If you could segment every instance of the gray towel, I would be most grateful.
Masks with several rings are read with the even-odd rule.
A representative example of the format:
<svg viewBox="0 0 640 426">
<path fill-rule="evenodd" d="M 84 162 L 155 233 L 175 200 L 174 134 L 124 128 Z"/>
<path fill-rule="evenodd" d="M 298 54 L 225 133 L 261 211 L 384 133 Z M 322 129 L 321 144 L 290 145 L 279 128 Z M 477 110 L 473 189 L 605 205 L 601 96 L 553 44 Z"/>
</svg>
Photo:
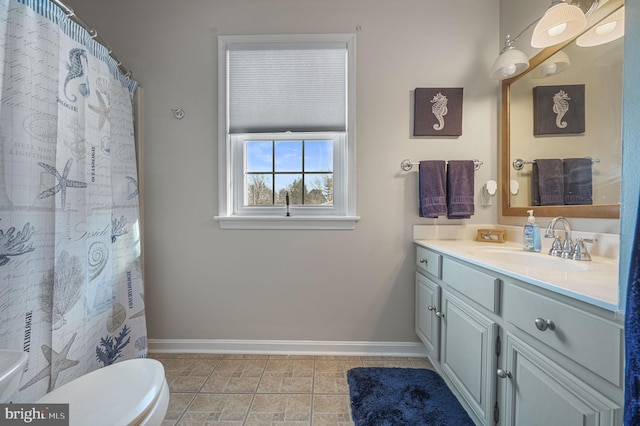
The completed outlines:
<svg viewBox="0 0 640 426">
<path fill-rule="evenodd" d="M 560 159 L 534 159 L 532 174 L 532 205 L 564 205 L 564 180 L 563 161 Z"/>
<path fill-rule="evenodd" d="M 426 160 L 419 163 L 419 216 L 429 218 L 437 218 L 438 216 L 447 214 L 445 179 L 445 161 L 439 160 Z"/>
<path fill-rule="evenodd" d="M 592 160 L 589 158 L 568 158 L 563 160 L 564 188 L 564 204 L 569 205 L 590 205 L 593 203 L 592 198 Z"/>
<path fill-rule="evenodd" d="M 448 212 L 447 217 L 450 219 L 459 219 L 470 218 L 474 213 L 474 186 L 475 162 L 471 160 L 448 161 L 447 172 L 447 202 Z"/>
</svg>

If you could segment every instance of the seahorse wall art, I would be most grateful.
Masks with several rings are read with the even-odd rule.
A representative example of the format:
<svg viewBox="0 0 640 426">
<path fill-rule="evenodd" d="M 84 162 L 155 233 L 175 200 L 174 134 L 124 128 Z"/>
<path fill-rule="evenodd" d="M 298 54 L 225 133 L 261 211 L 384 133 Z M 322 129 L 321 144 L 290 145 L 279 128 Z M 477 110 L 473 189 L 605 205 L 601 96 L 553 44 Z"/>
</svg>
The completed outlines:
<svg viewBox="0 0 640 426">
<path fill-rule="evenodd" d="M 448 100 L 446 96 L 439 92 L 435 95 L 431 101 L 432 105 L 432 113 L 438 121 L 438 123 L 434 124 L 433 127 L 436 130 L 442 130 L 445 124 L 444 121 L 444 117 L 448 112 L 447 104 Z"/>
<path fill-rule="evenodd" d="M 565 85 L 537 86 L 533 88 L 534 135 L 584 134 L 585 130 L 585 84 L 577 84 L 575 85 Z"/>
<path fill-rule="evenodd" d="M 414 92 L 414 136 L 460 136 L 462 133 L 462 120 L 463 88 L 416 88 Z"/>
<path fill-rule="evenodd" d="M 555 125 L 559 128 L 563 129 L 567 127 L 567 122 L 562 120 L 565 115 L 569 110 L 569 102 L 571 99 L 565 91 L 561 90 L 553 95 L 553 111 L 556 115 Z"/>
</svg>

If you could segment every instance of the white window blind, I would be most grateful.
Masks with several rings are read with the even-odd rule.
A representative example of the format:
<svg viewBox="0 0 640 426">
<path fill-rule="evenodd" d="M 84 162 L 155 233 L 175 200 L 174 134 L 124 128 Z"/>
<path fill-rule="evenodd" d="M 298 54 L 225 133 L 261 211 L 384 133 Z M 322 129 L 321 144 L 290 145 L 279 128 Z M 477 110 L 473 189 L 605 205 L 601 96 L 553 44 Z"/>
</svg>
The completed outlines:
<svg viewBox="0 0 640 426">
<path fill-rule="evenodd" d="M 347 131 L 347 45 L 337 46 L 332 43 L 330 47 L 306 48 L 248 48 L 230 49 L 228 53 L 229 115 L 229 133 L 302 132 Z"/>
</svg>

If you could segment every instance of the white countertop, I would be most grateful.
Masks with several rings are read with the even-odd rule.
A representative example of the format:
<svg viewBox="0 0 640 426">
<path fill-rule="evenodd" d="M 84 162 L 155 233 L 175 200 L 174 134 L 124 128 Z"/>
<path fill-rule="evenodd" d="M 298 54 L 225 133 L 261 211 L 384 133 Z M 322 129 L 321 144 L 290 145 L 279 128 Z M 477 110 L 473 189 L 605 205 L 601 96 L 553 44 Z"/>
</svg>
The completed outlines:
<svg viewBox="0 0 640 426">
<path fill-rule="evenodd" d="M 545 249 L 540 253 L 523 252 L 521 244 L 511 243 L 485 243 L 467 240 L 428 240 L 416 239 L 415 243 L 438 251 L 450 256 L 496 272 L 576 299 L 614 312 L 618 310 L 618 259 L 593 256 L 593 261 L 577 261 L 549 256 Z M 506 254 L 499 255 L 504 250 Z M 522 259 L 525 261 L 513 261 Z"/>
</svg>

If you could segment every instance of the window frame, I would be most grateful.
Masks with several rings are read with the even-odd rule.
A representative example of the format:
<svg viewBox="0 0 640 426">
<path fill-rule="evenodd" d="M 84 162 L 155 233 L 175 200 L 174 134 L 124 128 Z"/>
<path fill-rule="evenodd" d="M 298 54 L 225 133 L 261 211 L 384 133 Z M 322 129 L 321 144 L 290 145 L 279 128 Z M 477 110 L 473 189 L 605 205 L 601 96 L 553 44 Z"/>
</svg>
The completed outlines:
<svg viewBox="0 0 640 426">
<path fill-rule="evenodd" d="M 356 214 L 355 157 L 355 34 L 309 34 L 305 35 L 218 36 L 218 158 L 219 200 L 218 213 L 214 218 L 223 229 L 354 229 L 359 218 Z M 337 42 L 344 43 L 347 51 L 347 132 L 302 132 L 229 134 L 228 91 L 228 50 L 245 46 L 271 48 L 299 43 L 314 45 L 325 43 L 335 44 Z M 334 140 L 333 158 L 334 176 L 334 206 L 290 206 L 291 216 L 285 216 L 286 206 L 244 206 L 244 140 L 279 140 L 287 140 L 313 139 Z"/>
</svg>

